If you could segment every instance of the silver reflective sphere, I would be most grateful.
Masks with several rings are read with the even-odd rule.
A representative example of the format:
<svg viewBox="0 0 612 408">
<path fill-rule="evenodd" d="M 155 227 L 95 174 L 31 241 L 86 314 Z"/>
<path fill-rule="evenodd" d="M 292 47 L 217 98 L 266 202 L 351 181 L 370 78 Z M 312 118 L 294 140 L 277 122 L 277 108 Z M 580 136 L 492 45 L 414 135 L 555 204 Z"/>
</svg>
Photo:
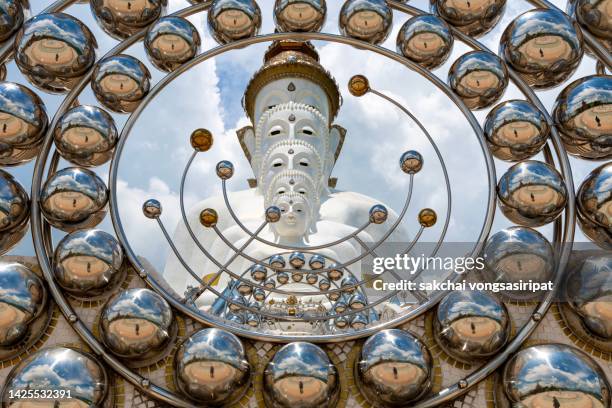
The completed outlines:
<svg viewBox="0 0 612 408">
<path fill-rule="evenodd" d="M 350 321 L 350 327 L 355 330 L 363 330 L 367 325 L 369 323 L 367 315 L 364 313 L 358 313 L 353 315 Z"/>
<path fill-rule="evenodd" d="M 433 364 L 430 352 L 420 340 L 407 331 L 394 329 L 380 331 L 372 336 L 364 343 L 359 360 L 356 364 L 355 371 L 356 382 L 363 396 L 372 404 L 379 404 L 384 407 L 396 407 L 405 406 L 409 402 L 417 400 L 430 391 L 432 386 Z"/>
<path fill-rule="evenodd" d="M 612 158 L 612 77 L 599 75 L 586 77 L 574 81 L 558 95 L 553 113 L 554 119 L 565 147 L 569 153 L 582 158 L 596 160 L 604 160 Z"/>
<path fill-rule="evenodd" d="M 227 180 L 231 178 L 233 176 L 234 172 L 234 168 L 233 164 L 229 161 L 225 160 L 219 162 L 216 166 L 216 172 L 217 176 L 223 180 Z"/>
<path fill-rule="evenodd" d="M 348 327 L 349 323 L 349 322 L 346 316 L 341 316 L 334 319 L 334 325 L 339 329 L 344 329 Z"/>
<path fill-rule="evenodd" d="M 592 256 L 586 259 L 570 273 L 566 288 L 566 295 L 570 305 L 581 317 L 584 323 L 592 333 L 607 340 L 612 340 L 612 254 L 597 256 Z"/>
<path fill-rule="evenodd" d="M 285 261 L 284 257 L 281 255 L 275 255 L 270 258 L 269 263 L 270 267 L 274 268 L 275 269 L 280 269 L 284 268 L 286 264 Z"/>
<path fill-rule="evenodd" d="M 276 287 L 276 282 L 273 277 L 272 277 L 265 279 L 264 286 L 268 289 L 272 289 Z"/>
<path fill-rule="evenodd" d="M 174 360 L 175 380 L 178 389 L 186 395 L 195 400 L 208 406 L 230 406 L 241 398 L 249 387 L 251 370 L 250 365 L 246 359 L 245 349 L 239 339 L 234 335 L 226 331 L 213 328 L 208 328 L 196 332 L 178 346 Z"/>
<path fill-rule="evenodd" d="M 253 298 L 258 301 L 260 302 L 266 299 L 266 292 L 262 289 L 260 288 L 256 288 L 253 292 Z M 265 285 L 268 289 L 268 282 L 267 280 Z M 274 282 L 274 280 L 271 280 L 271 282 Z M 275 286 L 275 282 L 274 285 L 272 288 Z"/>
<path fill-rule="evenodd" d="M 588 238 L 604 249 L 612 250 L 612 195 L 610 186 L 612 182 L 612 161 L 599 167 L 592 172 L 590 174 L 582 184 L 577 195 L 577 212 L 579 224 L 582 230 Z"/>
<path fill-rule="evenodd" d="M 252 279 L 253 279 L 260 282 L 265 280 L 267 276 L 267 269 L 264 265 L 255 264 L 250 268 L 250 272 Z"/>
<path fill-rule="evenodd" d="M 112 235 L 100 230 L 84 230 L 71 233 L 62 239 L 56 247 L 53 258 L 55 279 L 58 284 L 68 291 L 78 295 L 92 296 L 101 294 L 119 274 L 123 259 L 123 252 L 120 245 Z"/>
<path fill-rule="evenodd" d="M 13 166 L 28 161 L 36 156 L 48 125 L 48 118 L 44 103 L 34 92 L 19 84 L 8 82 L 0 82 L 0 165 Z"/>
<path fill-rule="evenodd" d="M 276 280 L 281 284 L 285 284 L 288 283 L 289 279 L 289 274 L 286 272 L 278 272 L 276 276 Z"/>
<path fill-rule="evenodd" d="M 99 324 L 101 336 L 106 346 L 115 354 L 124 358 L 135 359 L 146 358 L 159 353 L 167 346 L 172 336 L 171 331 L 173 323 L 173 315 L 172 310 L 166 301 L 156 293 L 148 289 L 135 288 L 118 292 L 109 299 L 102 310 Z"/>
<path fill-rule="evenodd" d="M 277 29 L 283 32 L 319 32 L 325 21 L 327 11 L 326 0 L 276 0 L 274 8 L 274 17 Z"/>
<path fill-rule="evenodd" d="M 250 295 L 252 293 L 253 289 L 252 285 L 247 282 L 249 281 L 239 281 L 236 287 L 238 291 L 241 295 L 246 296 Z"/>
<path fill-rule="evenodd" d="M 550 133 L 550 127 L 543 113 L 531 103 L 521 100 L 509 100 L 497 105 L 487 116 L 484 128 L 485 136 L 492 154 L 501 160 L 514 161 L 519 161 L 527 159 L 538 153 L 547 141 Z"/>
<path fill-rule="evenodd" d="M 327 273 L 328 278 L 333 281 L 337 281 L 341 279 L 343 276 L 343 271 L 339 268 L 338 268 L 336 264 L 331 264 Z"/>
<path fill-rule="evenodd" d="M 433 15 L 421 15 L 409 19 L 401 28 L 398 34 L 397 41 L 397 50 L 410 60 L 428 69 L 434 69 L 440 66 L 446 61 L 452 50 L 454 42 L 453 34 L 445 21 L 438 17 Z"/>
<path fill-rule="evenodd" d="M 368 303 L 366 297 L 361 292 L 357 292 L 352 295 L 351 296 L 348 303 L 350 308 L 354 310 L 360 310 L 366 307 L 367 303 Z"/>
<path fill-rule="evenodd" d="M 56 148 L 64 158 L 80 166 L 98 166 L 108 161 L 112 157 L 113 149 L 118 140 L 118 133 L 112 117 L 105 111 L 95 106 L 82 105 L 73 108 L 61 116 L 53 134 Z"/>
<path fill-rule="evenodd" d="M 19 69 L 30 82 L 41 89 L 51 92 L 65 92 L 71 89 L 79 82 L 81 77 L 95 64 L 97 43 L 92 33 L 81 21 L 67 14 L 61 13 L 48 13 L 35 16 L 25 22 L 15 39 L 15 60 Z"/>
<path fill-rule="evenodd" d="M 504 32 L 500 41 L 499 54 L 529 85 L 538 88 L 548 88 L 556 86 L 562 83 L 572 75 L 580 63 L 584 53 L 582 44 L 583 38 L 581 30 L 576 23 L 571 21 L 567 15 L 557 10 L 549 9 L 535 9 L 522 14 L 510 23 Z"/>
<path fill-rule="evenodd" d="M 330 408 L 335 406 L 338 401 L 340 390 L 340 385 L 337 370 L 325 352 L 319 347 L 310 343 L 300 342 L 294 342 L 286 345 L 279 350 L 267 365 L 263 374 L 263 393 L 266 406 L 272 408 Z"/>
<path fill-rule="evenodd" d="M 379 205 L 374 205 L 369 211 L 369 221 L 374 224 L 381 224 L 385 222 L 387 220 L 388 216 L 388 211 L 386 207 L 382 205 L 378 204 Z"/>
<path fill-rule="evenodd" d="M 423 165 L 423 158 L 421 154 L 414 150 L 410 150 L 402 154 L 400 161 L 400 167 L 404 173 L 409 174 L 416 174 L 422 169 Z"/>
<path fill-rule="evenodd" d="M 42 280 L 26 266 L 17 263 L 5 262 L 0 262 L 0 347 L 12 346 L 27 335 L 29 324 L 40 315 L 46 304 L 46 291 Z"/>
<path fill-rule="evenodd" d="M 508 219 L 520 225 L 535 227 L 547 224 L 557 218 L 565 208 L 567 201 L 567 190 L 563 178 L 555 168 L 543 162 L 529 160 L 514 164 L 500 179 L 497 190 L 500 208 Z"/>
<path fill-rule="evenodd" d="M 145 216 L 150 219 L 155 219 L 160 217 L 163 211 L 161 203 L 157 200 L 153 199 L 148 199 L 143 205 L 142 209 Z"/>
<path fill-rule="evenodd" d="M 551 245 L 544 236 L 537 231 L 527 227 L 510 227 L 494 234 L 487 241 L 483 250 L 485 265 L 483 272 L 486 281 L 493 282 L 505 282 L 515 283 L 521 281 L 547 282 L 552 278 L 555 264 L 554 253 Z M 513 291 L 505 294 L 514 298 L 534 298 L 538 293 Z"/>
<path fill-rule="evenodd" d="M 289 260 L 289 264 L 294 268 L 298 269 L 302 268 L 305 264 L 306 263 L 305 256 L 303 253 L 299 252 L 294 252 L 290 255 Z"/>
<path fill-rule="evenodd" d="M 319 278 L 318 274 L 314 273 L 308 273 L 306 277 L 306 282 L 309 284 L 313 285 L 317 283 Z"/>
<path fill-rule="evenodd" d="M 78 229 L 94 227 L 103 219 L 106 213 L 106 206 L 108 198 L 108 191 L 105 184 L 95 173 L 83 168 L 69 167 L 58 171 L 49 178 L 43 187 L 40 198 L 41 208 L 44 216 L 51 225 L 68 232 Z"/>
<path fill-rule="evenodd" d="M 348 305 L 343 301 L 337 301 L 334 306 L 334 310 L 337 314 L 341 314 L 345 312 L 348 308 Z"/>
<path fill-rule="evenodd" d="M 344 3 L 340 12 L 339 23 L 340 30 L 343 35 L 371 43 L 375 44 L 379 44 L 385 41 L 389 34 L 393 24 L 393 15 L 392 11 L 385 0 L 347 0 Z"/>
<path fill-rule="evenodd" d="M 0 169 L 0 234 L 4 234 L 9 233 L 21 227 L 26 224 L 29 218 L 30 211 L 29 207 L 30 203 L 28 195 L 24 189 L 13 177 L 10 173 Z"/>
<path fill-rule="evenodd" d="M 570 0 L 567 7 L 572 9 L 569 14 L 573 14 L 580 24 L 584 28 L 592 34 L 607 48 L 609 52 L 612 52 L 612 7 L 609 0 Z"/>
<path fill-rule="evenodd" d="M 309 263 L 309 267 L 313 270 L 318 270 L 324 268 L 325 264 L 325 258 L 319 254 L 315 254 L 310 258 Z"/>
<path fill-rule="evenodd" d="M 318 286 L 321 291 L 328 291 L 331 286 L 330 281 L 326 278 L 321 278 L 318 283 Z"/>
<path fill-rule="evenodd" d="M 503 384 L 505 392 L 511 402 L 527 408 L 563 406 L 582 407 L 593 407 L 610 408 L 610 386 L 603 371 L 587 354 L 570 346 L 558 344 L 535 345 L 519 352 L 507 362 L 503 372 Z"/>
<path fill-rule="evenodd" d="M 281 209 L 279 207 L 275 206 L 271 206 L 266 209 L 265 214 L 265 218 L 268 223 L 275 223 L 279 221 L 282 215 Z"/>
<path fill-rule="evenodd" d="M 461 56 L 454 62 L 449 71 L 448 78 L 448 83 L 455 93 L 461 98 L 468 108 L 474 110 L 488 108 L 501 98 L 507 87 L 509 80 L 508 72 L 505 66 L 498 56 L 489 52 L 479 51 L 471 51 Z"/>
<path fill-rule="evenodd" d="M 235 313 L 239 313 L 248 303 L 246 299 L 243 295 L 234 292 L 230 295 L 229 302 L 229 310 Z"/>
<path fill-rule="evenodd" d="M 24 9 L 22 0 L 0 0 L 0 43 L 2 43 L 9 39 L 22 25 L 24 21 Z"/>
<path fill-rule="evenodd" d="M 300 282 L 302 281 L 304 277 L 304 273 L 301 271 L 293 271 L 291 275 L 293 281 L 296 282 Z"/>
<path fill-rule="evenodd" d="M 355 292 L 359 287 L 360 286 L 355 286 L 360 282 L 352 275 L 350 275 L 343 278 L 340 285 L 343 290 L 343 292 L 351 294 Z"/>
<path fill-rule="evenodd" d="M 460 1 L 438 0 L 431 0 L 431 8 L 432 12 L 439 15 L 449 23 L 467 35 L 473 37 L 477 37 L 483 35 L 488 32 L 497 24 L 504 12 L 506 0 L 480 0 Z"/>
<path fill-rule="evenodd" d="M 7 377 L 2 396 L 3 401 L 9 401 L 9 396 L 19 391 L 39 390 L 41 395 L 46 395 L 47 390 L 65 390 L 64 398 L 52 399 L 46 398 L 30 400 L 26 403 L 11 404 L 11 406 L 94 407 L 100 407 L 105 406 L 105 400 L 111 400 L 112 386 L 103 366 L 93 355 L 67 347 L 54 346 L 49 348 L 45 348 L 29 355 L 13 369 Z M 70 399 L 66 397 L 69 393 Z"/>
<path fill-rule="evenodd" d="M 129 55 L 121 54 L 108 57 L 103 59 L 97 63 L 92 74 L 91 86 L 94 93 L 99 102 L 109 109 L 121 113 L 133 112 L 149 91 L 150 87 L 150 73 L 144 64 L 137 59 Z"/>
<path fill-rule="evenodd" d="M 224 44 L 257 35 L 261 27 L 261 11 L 255 0 L 214 0 L 208 12 L 208 26 L 212 36 L 221 44 Z"/>
<path fill-rule="evenodd" d="M 455 291 L 448 294 L 438 305 L 434 320 L 434 336 L 439 345 L 450 355 L 460 361 L 471 362 L 475 359 L 479 359 L 491 356 L 498 352 L 507 342 L 511 333 L 510 322 L 508 312 L 504 304 L 492 296 L 484 292 L 472 291 L 463 292 Z"/>
<path fill-rule="evenodd" d="M 169 72 L 174 70 L 184 63 L 190 60 L 198 54 L 201 43 L 200 37 L 196 28 L 186 19 L 175 16 L 168 16 L 161 18 L 148 29 L 145 37 L 144 44 L 149 60 L 158 68 L 164 71 Z"/>
<path fill-rule="evenodd" d="M 136 1 L 114 0 L 91 0 L 90 3 L 92 12 L 98 23 L 106 33 L 117 39 L 124 39 L 136 33 L 152 23 L 165 13 L 165 9 L 167 4 L 167 0 L 142 0 Z"/>
</svg>

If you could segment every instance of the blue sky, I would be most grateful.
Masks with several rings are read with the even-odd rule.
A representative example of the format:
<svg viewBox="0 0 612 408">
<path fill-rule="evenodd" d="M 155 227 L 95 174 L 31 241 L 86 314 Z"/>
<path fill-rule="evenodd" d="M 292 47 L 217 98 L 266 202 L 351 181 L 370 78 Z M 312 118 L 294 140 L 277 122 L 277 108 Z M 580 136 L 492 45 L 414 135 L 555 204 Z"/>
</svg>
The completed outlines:
<svg viewBox="0 0 612 408">
<path fill-rule="evenodd" d="M 353 74 L 367 74 L 373 87 L 400 100 L 420 118 L 438 144 L 449 171 L 453 193 L 453 207 L 448 240 L 473 241 L 478 236 L 485 208 L 486 184 L 484 161 L 476 137 L 461 113 L 441 91 L 402 65 L 376 55 L 338 44 L 317 43 L 323 65 L 332 72 L 340 86 L 345 101 L 336 123 L 349 129 L 345 146 L 333 174 L 339 178 L 338 189 L 357 191 L 374 197 L 397 210 L 401 209 L 407 188 L 407 178 L 399 171 L 398 162 L 401 151 L 417 149 L 425 156 L 425 168 L 415 179 L 413 198 L 405 226 L 413 235 L 416 230 L 415 216 L 422 207 L 432 207 L 438 211 L 439 219 L 443 219 L 447 210 L 442 172 L 433 151 L 418 128 L 392 106 L 371 95 L 358 99 L 347 94 L 346 83 Z M 120 211 L 127 235 L 134 250 L 147 258 L 159 269 L 163 268 L 168 248 L 155 224 L 141 215 L 141 205 L 149 197 L 157 198 L 164 206 L 163 220 L 171 231 L 179 220 L 178 194 L 180 175 L 191 151 L 188 141 L 191 130 L 200 127 L 209 128 L 215 136 L 215 144 L 212 150 L 198 157 L 186 184 L 187 207 L 202 199 L 220 193 L 220 184 L 213 171 L 214 165 L 221 159 L 231 160 L 236 165 L 236 174 L 229 184 L 231 190 L 247 189 L 246 179 L 252 175 L 235 137 L 235 130 L 249 123 L 239 103 L 248 81 L 261 64 L 266 44 L 235 51 L 201 64 L 175 80 L 146 108 L 129 137 L 120 166 L 119 199 Z M 117 43 L 97 26 L 86 3 L 70 6 L 68 11 L 86 23 L 99 42 L 98 57 Z M 526 2 L 508 1 L 506 13 L 495 29 L 481 40 L 496 52 L 503 28 L 519 13 L 531 8 Z M 216 46 L 205 26 L 205 17 L 199 15 L 189 18 L 202 35 L 203 51 Z M 328 1 L 328 16 L 324 31 L 336 34 L 340 1 Z M 571 159 L 577 185 L 599 164 Z M 260 0 L 259 4 L 263 12 L 263 33 L 273 32 L 272 0 Z M 434 71 L 444 82 L 451 62 L 470 49 L 457 41 L 447 64 Z M 147 65 L 153 76 L 152 84 L 164 76 L 147 61 L 141 42 L 128 51 Z M 33 163 L 9 170 L 29 191 Z M 384 46 L 394 50 L 396 34 L 408 17 L 395 13 L 393 30 Z M 594 61 L 586 56 L 574 79 L 594 73 Z M 61 101 L 62 96 L 43 94 L 50 117 Z M 29 235 L 10 254 L 33 254 Z M 560 88 L 538 93 L 550 109 Z M 12 64 L 8 68 L 8 80 L 28 84 Z M 492 232 L 511 225 L 498 211 Z M 442 226 L 441 222 L 422 237 L 424 241 L 436 240 Z M 94 104 L 95 100 L 89 87 L 78 99 L 82 104 Z M 503 99 L 521 98 L 521 93 L 511 84 Z M 170 0 L 170 12 L 187 6 L 186 0 Z M 128 115 L 113 114 L 118 128 L 122 127 Z M 509 165 L 496 161 L 498 179 Z M 106 164 L 95 170 L 107 181 L 108 168 Z M 428 0 L 414 0 L 410 4 L 426 9 Z M 482 125 L 488 110 L 473 113 Z M 113 232 L 108 216 L 100 227 Z M 539 229 L 550 237 L 550 226 Z M 58 241 L 64 234 L 56 230 L 54 237 Z M 576 240 L 585 240 L 579 231 Z"/>
</svg>

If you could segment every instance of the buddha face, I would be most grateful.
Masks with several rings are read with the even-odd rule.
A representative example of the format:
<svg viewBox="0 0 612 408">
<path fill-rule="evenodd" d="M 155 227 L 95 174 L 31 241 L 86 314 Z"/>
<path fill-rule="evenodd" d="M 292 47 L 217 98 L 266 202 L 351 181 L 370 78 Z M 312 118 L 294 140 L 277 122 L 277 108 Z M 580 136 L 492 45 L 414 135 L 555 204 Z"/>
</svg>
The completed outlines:
<svg viewBox="0 0 612 408">
<path fill-rule="evenodd" d="M 312 208 L 308 200 L 302 195 L 294 193 L 286 193 L 275 196 L 272 203 L 281 209 L 281 219 L 272 225 L 274 232 L 280 236 L 285 237 L 293 237 L 298 238 L 307 234 L 312 222 Z"/>
<path fill-rule="evenodd" d="M 261 169 L 261 176 L 259 181 L 262 186 L 271 186 L 274 179 L 283 174 L 298 173 L 303 177 L 313 180 L 320 180 L 322 175 L 322 161 L 321 157 L 312 144 L 299 140 L 286 140 L 278 143 L 270 148 L 264 157 Z M 307 191 L 312 194 L 315 191 Z M 295 181 L 291 186 L 295 185 Z"/>
</svg>

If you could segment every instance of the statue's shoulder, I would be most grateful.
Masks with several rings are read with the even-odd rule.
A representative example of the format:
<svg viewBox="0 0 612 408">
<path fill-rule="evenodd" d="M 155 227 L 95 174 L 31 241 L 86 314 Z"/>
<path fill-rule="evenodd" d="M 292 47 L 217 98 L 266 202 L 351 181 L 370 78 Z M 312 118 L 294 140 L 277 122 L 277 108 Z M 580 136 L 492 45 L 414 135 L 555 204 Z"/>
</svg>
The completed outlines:
<svg viewBox="0 0 612 408">
<path fill-rule="evenodd" d="M 374 198 L 357 192 L 333 190 L 326 201 L 321 205 L 321 213 L 324 218 L 335 218 L 339 216 L 344 219 L 362 218 L 367 217 L 372 206 L 379 204 L 385 204 Z M 395 211 L 389 208 L 389 219 L 395 219 L 396 215 Z"/>
</svg>

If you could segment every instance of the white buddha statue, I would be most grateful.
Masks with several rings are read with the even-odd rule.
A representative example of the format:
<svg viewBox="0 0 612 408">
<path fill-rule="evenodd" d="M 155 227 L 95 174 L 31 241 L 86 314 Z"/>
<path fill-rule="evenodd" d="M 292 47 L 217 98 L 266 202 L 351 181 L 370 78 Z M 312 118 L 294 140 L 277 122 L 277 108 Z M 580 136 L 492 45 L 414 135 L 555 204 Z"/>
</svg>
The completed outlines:
<svg viewBox="0 0 612 408">
<path fill-rule="evenodd" d="M 272 44 L 265 56 L 265 64 L 251 80 L 245 93 L 243 104 L 254 126 L 241 129 L 238 133 L 240 143 L 253 171 L 254 178 L 249 181 L 250 189 L 228 193 L 228 200 L 236 216 L 251 232 L 255 232 L 265 220 L 265 209 L 271 206 L 279 207 L 282 212 L 280 221 L 265 226 L 258 236 L 268 241 L 308 251 L 308 247 L 334 242 L 353 233 L 368 221 L 370 209 L 380 201 L 358 193 L 334 190 L 331 175 L 345 138 L 345 130 L 332 123 L 341 103 L 340 93 L 334 80 L 319 63 L 317 51 L 308 42 L 284 41 Z M 251 238 L 233 219 L 222 197 L 210 197 L 190 208 L 187 217 L 201 244 L 223 265 L 236 253 L 210 228 L 204 228 L 199 222 L 200 211 L 212 207 L 218 214 L 217 228 L 235 248 L 240 248 Z M 177 227 L 173 238 L 176 246 L 186 261 L 199 276 L 210 280 L 220 269 L 200 251 L 181 222 Z M 199 286 L 171 253 L 163 276 L 177 293 L 183 294 L 188 286 Z M 350 239 L 315 252 L 340 264 L 361 255 L 363 249 L 357 241 Z M 382 224 L 371 224 L 357 236 L 364 242 L 375 242 L 382 238 L 397 219 L 397 214 L 389 208 L 387 221 Z M 276 254 L 291 252 L 254 240 L 244 250 L 245 254 L 262 261 Z M 227 268 L 240 275 L 254 263 L 239 255 Z M 302 281 L 284 285 L 282 289 L 300 291 L 319 290 L 306 282 Z M 211 284 L 221 293 L 232 279 L 225 271 Z M 196 302 L 199 307 L 207 309 L 217 297 L 207 290 Z M 390 237 L 390 241 L 407 242 L 400 226 Z M 361 263 L 357 262 L 349 267 L 356 278 L 361 279 Z M 236 183 L 240 181 L 231 179 L 227 183 Z M 268 300 L 278 295 L 271 294 Z"/>
</svg>

